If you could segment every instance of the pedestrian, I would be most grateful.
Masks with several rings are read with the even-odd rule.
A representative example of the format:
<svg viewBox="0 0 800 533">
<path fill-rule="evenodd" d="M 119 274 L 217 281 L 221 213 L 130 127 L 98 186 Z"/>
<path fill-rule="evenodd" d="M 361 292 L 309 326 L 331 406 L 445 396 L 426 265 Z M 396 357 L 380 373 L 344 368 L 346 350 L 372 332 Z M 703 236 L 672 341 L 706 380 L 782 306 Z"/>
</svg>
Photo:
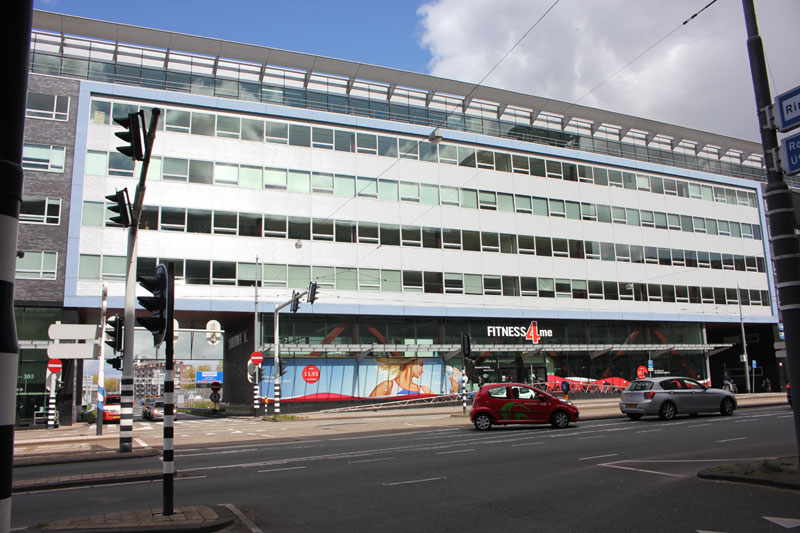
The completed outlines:
<svg viewBox="0 0 800 533">
<path fill-rule="evenodd" d="M 765 377 L 762 383 L 762 387 L 765 391 L 766 392 L 771 393 L 772 391 L 771 382 L 769 378 Z"/>
</svg>

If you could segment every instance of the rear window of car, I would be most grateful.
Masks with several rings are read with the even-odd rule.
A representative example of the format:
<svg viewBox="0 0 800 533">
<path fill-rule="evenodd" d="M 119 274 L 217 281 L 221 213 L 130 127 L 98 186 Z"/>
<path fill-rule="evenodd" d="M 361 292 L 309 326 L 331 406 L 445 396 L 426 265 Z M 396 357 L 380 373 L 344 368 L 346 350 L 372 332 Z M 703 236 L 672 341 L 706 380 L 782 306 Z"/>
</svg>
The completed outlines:
<svg viewBox="0 0 800 533">
<path fill-rule="evenodd" d="M 495 398 L 507 398 L 508 396 L 507 387 L 503 386 L 501 387 L 496 387 L 490 388 L 487 392 L 488 395 Z"/>
<path fill-rule="evenodd" d="M 105 400 L 105 404 L 108 405 L 119 405 L 120 403 L 120 396 L 107 396 Z"/>
<path fill-rule="evenodd" d="M 653 381 L 634 381 L 629 384 L 626 390 L 631 391 L 640 391 L 651 390 L 653 386 Z"/>
</svg>

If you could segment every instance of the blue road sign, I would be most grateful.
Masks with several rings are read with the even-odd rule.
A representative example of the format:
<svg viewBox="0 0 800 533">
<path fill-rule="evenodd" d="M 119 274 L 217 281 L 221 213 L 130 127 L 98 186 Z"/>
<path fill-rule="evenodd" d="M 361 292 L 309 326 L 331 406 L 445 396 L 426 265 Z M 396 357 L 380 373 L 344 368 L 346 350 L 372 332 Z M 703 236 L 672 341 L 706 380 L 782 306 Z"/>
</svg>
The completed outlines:
<svg viewBox="0 0 800 533">
<path fill-rule="evenodd" d="M 204 384 L 210 384 L 216 381 L 216 382 L 223 383 L 223 371 L 197 371 L 196 374 L 196 378 L 195 382 L 197 385 Z"/>
<path fill-rule="evenodd" d="M 784 162 L 784 169 L 788 175 L 792 175 L 800 173 L 800 134 L 796 134 L 782 139 L 782 156 L 781 158 Z"/>
<path fill-rule="evenodd" d="M 776 111 L 775 116 L 777 123 L 778 130 L 782 132 L 786 132 L 800 126 L 800 85 L 791 90 L 777 96 L 775 100 L 775 105 Z"/>
</svg>

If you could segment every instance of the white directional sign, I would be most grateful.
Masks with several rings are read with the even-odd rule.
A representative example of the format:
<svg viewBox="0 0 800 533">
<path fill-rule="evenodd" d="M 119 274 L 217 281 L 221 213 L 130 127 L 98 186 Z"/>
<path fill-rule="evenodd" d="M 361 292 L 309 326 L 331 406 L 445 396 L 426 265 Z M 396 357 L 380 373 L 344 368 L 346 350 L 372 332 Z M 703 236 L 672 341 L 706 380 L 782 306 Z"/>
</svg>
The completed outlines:
<svg viewBox="0 0 800 533">
<path fill-rule="evenodd" d="M 800 85 L 791 90 L 777 96 L 774 103 L 777 125 L 779 132 L 786 132 L 800 126 Z"/>
<path fill-rule="evenodd" d="M 95 359 L 95 348 L 99 341 L 99 327 L 95 324 L 64 324 L 58 322 L 49 326 L 48 335 L 52 342 L 48 346 L 47 351 L 49 358 L 68 359 Z"/>
<path fill-rule="evenodd" d="M 94 359 L 94 343 L 51 343 L 47 349 L 47 354 L 50 358 L 67 359 Z"/>
<path fill-rule="evenodd" d="M 95 324 L 70 324 L 57 323 L 50 325 L 48 331 L 48 335 L 51 340 L 92 340 L 97 339 L 98 333 L 98 326 Z"/>
</svg>

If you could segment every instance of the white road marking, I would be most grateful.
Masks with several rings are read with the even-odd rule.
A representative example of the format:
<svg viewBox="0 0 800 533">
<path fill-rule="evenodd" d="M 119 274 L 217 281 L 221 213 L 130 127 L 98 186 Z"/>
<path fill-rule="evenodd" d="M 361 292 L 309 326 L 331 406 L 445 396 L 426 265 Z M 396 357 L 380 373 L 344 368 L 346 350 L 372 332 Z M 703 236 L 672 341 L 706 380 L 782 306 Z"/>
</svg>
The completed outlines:
<svg viewBox="0 0 800 533">
<path fill-rule="evenodd" d="M 747 419 L 740 419 L 735 421 L 735 423 L 742 423 L 753 422 L 757 422 L 758 420 L 754 418 L 749 418 Z"/>
<path fill-rule="evenodd" d="M 608 454 L 595 456 L 579 458 L 578 460 L 580 461 L 587 460 L 591 460 L 595 459 L 611 457 L 619 455 L 620 454 L 613 453 L 612 454 Z"/>
<path fill-rule="evenodd" d="M 256 471 L 259 473 L 273 472 L 282 471 L 295 470 L 304 469 L 308 468 L 305 466 L 300 466 L 296 467 L 291 467 L 274 469 L 262 470 Z"/>
<path fill-rule="evenodd" d="M 395 486 L 420 483 L 429 482 L 439 480 L 443 480 L 448 479 L 445 477 L 434 477 L 436 478 L 431 478 L 416 480 L 402 482 L 384 483 L 381 485 L 388 486 Z"/>
<path fill-rule="evenodd" d="M 140 446 L 145 447 L 149 447 L 149 446 L 146 442 L 139 438 L 136 438 L 135 440 Z"/>
<path fill-rule="evenodd" d="M 237 508 L 233 504 L 227 503 L 221 505 L 227 508 L 237 516 L 247 527 L 251 533 L 263 533 L 263 531 L 254 523 L 248 518 Z"/>
<path fill-rule="evenodd" d="M 607 438 L 607 436 L 603 435 L 600 435 L 596 436 L 582 437 L 578 439 L 576 440 L 584 440 L 602 438 Z"/>
<path fill-rule="evenodd" d="M 388 457 L 386 458 L 380 458 L 363 460 L 355 461 L 351 461 L 348 463 L 353 464 L 365 463 L 383 461 L 393 460 L 396 458 L 392 457 Z"/>
<path fill-rule="evenodd" d="M 664 430 L 662 429 L 652 429 L 650 430 L 646 430 L 638 431 L 635 433 L 640 434 L 654 432 L 659 432 Z"/>
<path fill-rule="evenodd" d="M 764 519 L 781 526 L 787 529 L 791 529 L 800 526 L 800 520 L 796 519 L 789 518 L 773 517 L 763 516 Z"/>
<path fill-rule="evenodd" d="M 528 443 L 516 444 L 511 445 L 511 447 L 516 447 L 527 446 L 543 444 L 545 443 L 543 442 L 539 441 L 541 442 L 532 442 Z"/>
<path fill-rule="evenodd" d="M 473 449 L 466 449 L 462 450 L 458 450 L 442 452 L 437 452 L 437 455 L 450 454 L 459 453 L 470 452 L 475 450 Z"/>
<path fill-rule="evenodd" d="M 696 428 L 709 426 L 711 424 L 706 423 L 704 424 L 699 424 L 687 426 L 687 428 Z"/>
<path fill-rule="evenodd" d="M 636 468 L 622 466 L 618 464 L 612 463 L 606 463 L 602 464 L 597 465 L 599 466 L 621 469 L 623 470 L 634 471 L 643 473 L 647 473 L 665 476 L 672 477 L 676 477 L 680 478 L 685 476 L 668 473 Z"/>
<path fill-rule="evenodd" d="M 742 440 L 746 440 L 748 438 L 746 437 L 740 437 L 738 438 L 727 439 L 723 440 L 715 441 L 717 443 L 724 443 L 729 442 Z"/>
</svg>

